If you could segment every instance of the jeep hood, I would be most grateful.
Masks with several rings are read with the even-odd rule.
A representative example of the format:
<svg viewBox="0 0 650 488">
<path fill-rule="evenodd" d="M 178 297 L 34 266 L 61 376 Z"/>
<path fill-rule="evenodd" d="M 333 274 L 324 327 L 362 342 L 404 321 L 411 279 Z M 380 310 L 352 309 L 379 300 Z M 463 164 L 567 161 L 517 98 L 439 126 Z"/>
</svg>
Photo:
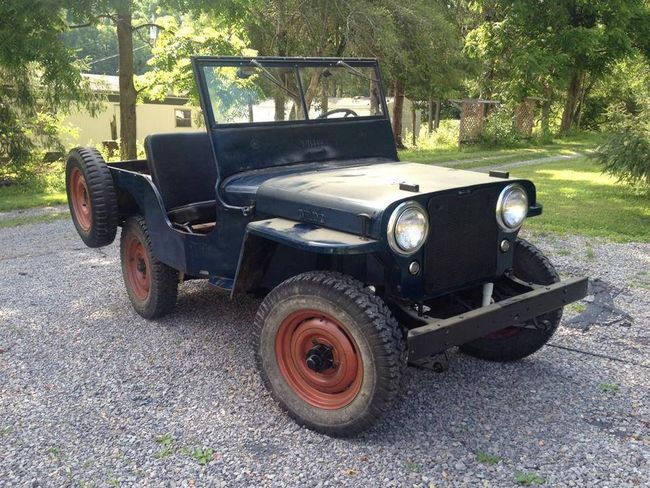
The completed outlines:
<svg viewBox="0 0 650 488">
<path fill-rule="evenodd" d="M 429 194 L 463 188 L 468 188 L 492 184 L 505 186 L 510 180 L 495 178 L 483 173 L 408 162 L 388 162 L 367 165 L 301 172 L 270 178 L 259 186 L 256 197 L 256 211 L 268 216 L 281 217 L 298 221 L 315 223 L 322 226 L 358 234 L 362 233 L 361 213 L 370 217 L 370 226 L 367 230 L 370 236 L 378 236 L 383 213 L 403 201 L 416 200 L 425 205 Z M 419 191 L 410 191 L 399 188 L 402 182 L 412 185 L 419 185 Z M 531 204 L 534 198 L 531 194 Z"/>
</svg>

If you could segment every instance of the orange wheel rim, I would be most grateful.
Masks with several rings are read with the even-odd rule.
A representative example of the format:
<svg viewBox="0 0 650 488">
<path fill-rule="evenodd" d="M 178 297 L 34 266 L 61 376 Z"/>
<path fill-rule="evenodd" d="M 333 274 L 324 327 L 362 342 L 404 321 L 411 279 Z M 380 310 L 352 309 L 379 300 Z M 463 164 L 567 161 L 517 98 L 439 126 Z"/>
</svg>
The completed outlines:
<svg viewBox="0 0 650 488">
<path fill-rule="evenodd" d="M 127 279 L 134 295 L 139 301 L 144 301 L 148 298 L 151 282 L 150 269 L 150 265 L 144 245 L 137 236 L 132 234 L 128 236 L 126 244 L 126 269 Z"/>
<path fill-rule="evenodd" d="M 301 310 L 291 314 L 282 321 L 275 340 L 275 352 L 280 371 L 288 385 L 303 400 L 313 406 L 325 409 L 340 409 L 351 403 L 360 391 L 363 377 L 363 361 L 358 347 L 344 325 L 329 315 L 315 310 Z"/>
<path fill-rule="evenodd" d="M 78 224 L 83 231 L 87 232 L 90 230 L 92 222 L 92 209 L 86 180 L 79 168 L 74 168 L 71 173 L 70 182 L 70 190 L 72 203 L 75 217 Z"/>
</svg>

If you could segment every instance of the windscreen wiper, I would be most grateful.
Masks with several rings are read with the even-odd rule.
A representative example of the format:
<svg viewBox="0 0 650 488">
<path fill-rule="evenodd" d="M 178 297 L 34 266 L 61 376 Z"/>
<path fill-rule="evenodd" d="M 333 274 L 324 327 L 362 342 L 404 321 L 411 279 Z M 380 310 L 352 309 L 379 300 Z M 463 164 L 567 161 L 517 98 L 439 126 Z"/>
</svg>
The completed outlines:
<svg viewBox="0 0 650 488">
<path fill-rule="evenodd" d="M 339 60 L 336 64 L 337 67 L 341 66 L 346 68 L 358 77 L 377 83 L 379 83 L 379 80 L 367 75 L 361 71 L 346 63 L 342 60 Z"/>
<path fill-rule="evenodd" d="M 275 85 L 283 90 L 291 96 L 295 100 L 299 100 L 300 96 L 289 89 L 279 80 L 260 63 L 254 59 L 250 61 L 250 63 L 260 69 L 265 77 Z"/>
</svg>

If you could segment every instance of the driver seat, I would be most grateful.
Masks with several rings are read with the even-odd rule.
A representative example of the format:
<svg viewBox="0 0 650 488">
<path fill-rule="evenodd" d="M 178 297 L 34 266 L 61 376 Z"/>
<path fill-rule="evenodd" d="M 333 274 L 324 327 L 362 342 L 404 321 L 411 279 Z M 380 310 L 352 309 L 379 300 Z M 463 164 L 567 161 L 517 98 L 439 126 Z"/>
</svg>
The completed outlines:
<svg viewBox="0 0 650 488">
<path fill-rule="evenodd" d="M 168 217 L 174 226 L 184 231 L 193 232 L 199 229 L 209 230 L 216 219 L 216 196 L 215 189 L 217 178 L 217 171 L 213 156 L 209 135 L 205 132 L 179 132 L 175 133 L 154 134 L 147 136 L 144 143 L 146 155 L 153 182 L 160 192 Z"/>
</svg>

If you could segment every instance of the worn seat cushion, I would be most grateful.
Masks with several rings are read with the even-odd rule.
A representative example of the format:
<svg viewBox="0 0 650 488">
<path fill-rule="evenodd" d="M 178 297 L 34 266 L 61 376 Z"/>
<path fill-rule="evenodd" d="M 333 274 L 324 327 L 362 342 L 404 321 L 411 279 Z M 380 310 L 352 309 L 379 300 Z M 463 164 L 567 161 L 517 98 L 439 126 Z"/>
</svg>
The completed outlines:
<svg viewBox="0 0 650 488">
<path fill-rule="evenodd" d="M 145 149 L 152 179 L 160 193 L 171 222 L 186 224 L 201 223 L 215 220 L 216 200 L 215 188 L 217 177 L 217 170 L 207 132 L 180 132 L 150 135 L 145 140 Z"/>
</svg>

